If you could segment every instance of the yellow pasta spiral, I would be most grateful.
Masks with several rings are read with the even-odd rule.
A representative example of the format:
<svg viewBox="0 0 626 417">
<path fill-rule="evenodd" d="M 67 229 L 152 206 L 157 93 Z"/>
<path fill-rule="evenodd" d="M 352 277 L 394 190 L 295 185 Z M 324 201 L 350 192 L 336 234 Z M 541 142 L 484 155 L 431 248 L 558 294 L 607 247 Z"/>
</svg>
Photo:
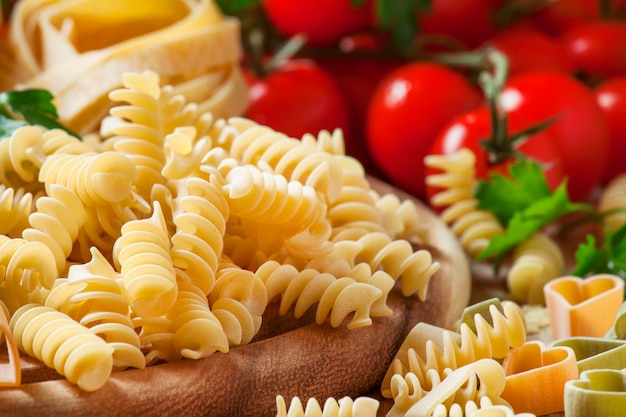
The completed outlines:
<svg viewBox="0 0 626 417">
<path fill-rule="evenodd" d="M 477 257 L 488 245 L 492 238 L 504 233 L 504 228 L 492 213 L 484 210 L 477 209 L 477 201 L 473 194 L 473 189 L 476 183 L 475 164 L 475 157 L 471 150 L 464 148 L 450 155 L 430 155 L 425 158 L 426 166 L 438 169 L 444 172 L 430 175 L 425 179 L 428 185 L 443 189 L 431 197 L 430 203 L 434 207 L 443 209 L 440 214 L 440 218 L 449 225 L 454 234 L 458 237 L 462 246 L 471 257 Z"/>
<path fill-rule="evenodd" d="M 349 397 L 344 397 L 338 400 L 334 398 L 328 398 L 324 403 L 322 408 L 317 400 L 313 398 L 308 399 L 305 409 L 299 397 L 293 397 L 288 408 L 283 396 L 279 395 L 276 398 L 277 412 L 276 417 L 376 417 L 379 406 L 379 403 L 377 399 L 366 397 L 359 397 L 353 400 Z"/>
<path fill-rule="evenodd" d="M 51 288 L 58 275 L 55 256 L 50 248 L 46 245 L 37 241 L 29 241 L 22 238 L 10 238 L 7 236 L 0 236 L 0 266 L 7 289 L 15 289 L 19 292 L 24 291 L 28 293 L 32 292 L 39 288 Z"/>
<path fill-rule="evenodd" d="M 626 173 L 617 176 L 610 181 L 602 190 L 597 203 L 597 210 L 602 213 L 610 212 L 612 210 L 618 210 L 626 208 Z M 618 230 L 626 221 L 626 213 L 618 212 L 607 216 L 605 222 L 612 231 Z"/>
<path fill-rule="evenodd" d="M 23 230 L 29 226 L 28 219 L 29 215 L 33 212 L 34 206 L 33 202 L 34 198 L 30 192 L 26 192 L 23 188 L 16 189 L 0 184 L 0 218 L 2 218 L 2 222 L 0 225 L 0 233 L 12 237 L 17 237 L 21 236 Z"/>
<path fill-rule="evenodd" d="M 32 357 L 36 358 L 66 377 L 69 382 L 76 384 L 85 391 L 94 391 L 102 387 L 108 379 L 112 371 L 113 363 L 113 349 L 105 341 L 65 314 L 52 308 L 35 304 L 28 304 L 18 309 L 11 318 L 10 326 L 19 349 Z"/>
</svg>

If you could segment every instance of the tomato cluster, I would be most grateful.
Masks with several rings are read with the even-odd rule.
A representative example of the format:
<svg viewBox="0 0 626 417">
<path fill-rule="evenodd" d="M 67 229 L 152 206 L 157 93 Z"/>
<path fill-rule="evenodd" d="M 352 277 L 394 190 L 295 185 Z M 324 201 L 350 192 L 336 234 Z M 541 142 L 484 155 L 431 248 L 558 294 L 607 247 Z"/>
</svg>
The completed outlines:
<svg viewBox="0 0 626 417">
<path fill-rule="evenodd" d="M 626 0 L 569 0 L 526 2 L 514 0 L 430 0 L 428 10 L 416 6 L 410 17 L 415 33 L 399 47 L 380 10 L 403 3 L 386 0 L 261 0 L 261 8 L 275 31 L 286 38 L 302 33 L 308 42 L 301 52 L 285 60 L 285 66 L 261 78 L 250 75 L 251 103 L 247 116 L 295 137 L 337 128 L 344 129 L 347 151 L 384 179 L 422 199 L 428 196 L 423 159 L 427 154 L 452 152 L 462 147 L 470 147 L 478 156 L 477 173 L 483 177 L 494 171 L 504 172 L 511 159 L 521 154 L 543 163 L 550 186 L 555 187 L 566 179 L 571 198 L 582 201 L 598 186 L 626 170 L 623 158 L 626 144 Z M 481 74 L 495 71 L 486 57 L 491 50 L 501 51 L 508 64 L 507 76 L 494 97 L 489 97 L 478 81 Z M 497 154 L 482 143 L 487 140 L 507 145 Z M 530 129 L 531 133 L 514 142 L 507 139 Z M 494 125 L 494 102 L 499 116 L 501 126 Z M 546 128 L 536 131 L 531 128 L 545 122 Z"/>
</svg>

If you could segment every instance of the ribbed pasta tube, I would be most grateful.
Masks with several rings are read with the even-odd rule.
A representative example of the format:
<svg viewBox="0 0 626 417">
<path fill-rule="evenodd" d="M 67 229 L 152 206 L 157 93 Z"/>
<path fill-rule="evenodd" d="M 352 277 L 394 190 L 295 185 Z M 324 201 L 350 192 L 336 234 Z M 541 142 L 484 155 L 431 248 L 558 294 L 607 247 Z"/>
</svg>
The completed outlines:
<svg viewBox="0 0 626 417">
<path fill-rule="evenodd" d="M 426 183 L 430 186 L 443 189 L 430 198 L 430 203 L 433 207 L 442 209 L 440 217 L 451 229 L 459 239 L 462 246 L 471 257 L 475 258 L 486 248 L 492 238 L 504 233 L 504 228 L 492 213 L 484 210 L 477 209 L 477 201 L 473 194 L 473 189 L 476 183 L 475 162 L 475 155 L 466 147 L 450 155 L 430 155 L 425 158 L 425 166 L 438 169 L 444 172 L 430 175 L 426 178 Z"/>
<path fill-rule="evenodd" d="M 121 273 L 123 281 L 123 293 L 127 298 L 133 312 L 141 317 L 156 317 L 165 313 L 174 305 L 177 295 L 176 276 L 170 253 L 171 245 L 169 236 L 161 208 L 159 203 L 155 202 L 153 206 L 153 213 L 149 218 L 130 221 L 124 224 L 121 231 L 122 235 L 115 243 L 113 250 L 113 260 Z"/>
<path fill-rule="evenodd" d="M 426 299 L 427 288 L 431 277 L 439 270 L 440 266 L 439 262 L 433 260 L 431 253 L 424 249 L 414 250 L 411 244 L 406 240 L 400 239 L 394 240 L 385 233 L 369 233 L 356 241 L 363 247 L 361 251 L 357 254 L 356 259 L 366 262 L 374 270 L 381 268 L 389 274 L 394 279 L 401 279 L 402 292 L 406 296 L 417 294 L 421 301 Z"/>
<path fill-rule="evenodd" d="M 381 388 L 384 396 L 390 396 L 389 386 L 393 375 L 405 375 L 410 372 L 417 376 L 421 386 L 427 385 L 426 375 L 429 370 L 436 370 L 441 376 L 447 368 L 453 370 L 481 359 L 489 358 L 498 359 L 504 358 L 511 348 L 520 346 L 526 341 L 526 334 L 522 309 L 516 303 L 508 301 L 502 303 L 502 312 L 493 304 L 489 305 L 489 315 L 485 317 L 477 313 L 473 318 L 473 327 L 466 323 L 460 324 L 459 333 L 437 327 L 426 323 L 418 323 L 407 336 L 395 357 L 384 378 Z"/>
<path fill-rule="evenodd" d="M 177 195 L 173 203 L 174 207 L 172 217 L 176 230 L 171 239 L 172 244 L 171 255 L 174 266 L 182 270 L 204 294 L 208 294 L 213 289 L 216 274 L 224 243 L 224 236 L 226 229 L 226 221 L 230 214 L 230 209 L 226 199 L 220 190 L 207 180 L 197 177 L 191 177 L 183 181 L 176 183 Z"/>
<path fill-rule="evenodd" d="M 142 369 L 146 364 L 145 358 L 140 345 L 140 341 L 130 316 L 129 304 L 123 295 L 118 280 L 118 275 L 109 262 L 96 248 L 91 248 L 92 257 L 89 262 L 70 266 L 67 278 L 59 278 L 45 299 L 45 305 L 66 314 L 89 329 L 108 343 L 113 349 L 113 370 L 122 370 L 130 367 Z"/>
<path fill-rule="evenodd" d="M 58 274 L 62 274 L 66 268 L 67 259 L 71 252 L 80 230 L 84 224 L 86 216 L 86 210 L 76 192 L 62 185 L 53 184 L 48 187 L 48 194 L 37 199 L 36 204 L 37 210 L 29 215 L 28 220 L 31 227 L 23 230 L 23 238 L 32 242 L 40 242 L 49 247 L 55 257 Z"/>
<path fill-rule="evenodd" d="M 222 258 L 217 270 L 215 287 L 209 295 L 209 302 L 211 310 L 221 324 L 227 336 L 230 346 L 237 346 L 249 343 L 259 330 L 262 319 L 262 315 L 266 308 L 268 301 L 266 288 L 261 279 L 254 273 L 237 266 L 230 260 Z"/>
<path fill-rule="evenodd" d="M 299 397 L 293 397 L 288 408 L 283 396 L 279 395 L 276 398 L 277 412 L 276 417 L 376 417 L 379 406 L 379 401 L 373 398 L 362 396 L 355 399 L 348 397 L 344 397 L 338 400 L 334 398 L 329 398 L 324 402 L 323 409 L 315 398 L 310 398 L 306 404 L 305 409 Z"/>
<path fill-rule="evenodd" d="M 56 370 L 59 374 L 64 375 L 69 382 L 76 384 L 85 391 L 94 391 L 102 387 L 108 379 L 112 371 L 113 365 L 113 348 L 87 328 L 61 312 L 49 307 L 33 304 L 29 304 L 19 308 L 11 318 L 10 325 L 18 348 L 25 353 L 40 360 L 49 367 Z"/>
<path fill-rule="evenodd" d="M 552 238 L 543 232 L 537 232 L 526 240 L 515 247 L 512 257 L 512 263 L 507 275 L 507 283 L 509 292 L 512 299 L 520 303 L 535 305 L 545 305 L 545 300 L 543 288 L 546 283 L 553 279 L 563 276 L 565 267 L 565 262 L 562 250 Z"/>
<path fill-rule="evenodd" d="M 385 273 L 380 271 L 371 274 L 368 280 L 359 282 L 352 278 L 345 276 L 335 277 L 329 273 L 323 272 L 310 268 L 299 271 L 293 266 L 288 264 L 282 264 L 270 260 L 261 265 L 255 273 L 264 281 L 270 301 L 280 299 L 279 314 L 284 315 L 293 308 L 295 318 L 301 318 L 313 305 L 317 304 L 316 321 L 319 325 L 329 320 L 331 326 L 336 327 L 342 324 L 349 315 L 353 314 L 347 325 L 349 329 L 370 325 L 374 316 L 389 316 L 391 312 L 386 305 L 387 296 L 394 284 L 394 280 Z"/>
</svg>

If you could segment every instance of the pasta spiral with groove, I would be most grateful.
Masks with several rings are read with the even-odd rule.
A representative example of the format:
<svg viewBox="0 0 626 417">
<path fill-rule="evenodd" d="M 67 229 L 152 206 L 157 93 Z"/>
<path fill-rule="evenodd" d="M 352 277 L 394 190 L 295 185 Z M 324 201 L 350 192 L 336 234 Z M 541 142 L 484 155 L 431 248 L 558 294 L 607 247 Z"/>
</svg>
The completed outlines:
<svg viewBox="0 0 626 417">
<path fill-rule="evenodd" d="M 626 208 L 626 173 L 617 176 L 607 183 L 601 192 L 596 207 L 599 212 L 602 213 L 610 212 L 612 210 L 618 210 Z M 611 231 L 617 231 L 626 221 L 626 213 L 619 212 L 607 215 L 605 221 Z"/>
<path fill-rule="evenodd" d="M 378 400 L 367 397 L 359 397 L 353 400 L 349 397 L 344 397 L 338 400 L 334 398 L 328 398 L 324 403 L 322 408 L 317 400 L 313 398 L 309 398 L 304 409 L 301 400 L 297 397 L 293 397 L 288 409 L 283 396 L 279 395 L 276 398 L 277 412 L 276 417 L 376 417 L 379 406 Z"/>
<path fill-rule="evenodd" d="M 476 183 L 475 162 L 475 157 L 471 150 L 464 148 L 455 153 L 448 155 L 428 155 L 424 161 L 427 167 L 438 169 L 444 172 L 427 176 L 426 183 L 430 186 L 443 189 L 431 197 L 430 202 L 433 207 L 442 209 L 440 217 L 451 229 L 459 239 L 462 246 L 471 257 L 475 258 L 486 248 L 492 238 L 504 233 L 504 228 L 492 213 L 484 210 L 477 209 L 477 201 L 473 194 L 473 189 Z"/>
<path fill-rule="evenodd" d="M 65 314 L 52 308 L 35 304 L 28 304 L 19 308 L 11 317 L 10 326 L 19 349 L 39 360 L 66 377 L 68 381 L 76 384 L 85 391 L 94 391 L 100 388 L 108 379 L 112 371 L 113 363 L 113 349 L 101 338 L 93 333 L 87 328 Z"/>
<path fill-rule="evenodd" d="M 3 276 L 4 281 L 8 289 L 16 288 L 19 293 L 22 289 L 29 294 L 40 288 L 51 288 L 55 280 L 58 276 L 55 257 L 51 249 L 46 245 L 37 241 L 28 241 L 22 238 L 11 238 L 7 236 L 0 236 L 0 266 Z"/>
<path fill-rule="evenodd" d="M 92 259 L 84 264 L 75 264 L 69 267 L 68 277 L 57 279 L 54 286 L 46 297 L 44 305 L 64 313 L 102 338 L 113 348 L 113 370 L 118 371 L 130 367 L 142 369 L 146 364 L 144 355 L 141 350 L 140 341 L 130 316 L 129 304 L 123 295 L 118 280 L 118 275 L 109 262 L 96 248 L 91 248 Z"/>
<path fill-rule="evenodd" d="M 2 224 L 0 224 L 0 233 L 7 236 L 14 237 L 18 237 L 22 235 L 22 231 L 28 227 L 28 218 L 34 208 L 34 201 L 35 199 L 31 193 L 26 191 L 22 188 L 16 189 L 0 184 L 0 218 L 2 218 Z"/>
<path fill-rule="evenodd" d="M 410 372 L 416 375 L 419 380 L 421 386 L 426 386 L 426 376 L 429 371 L 436 371 L 441 377 L 447 368 L 453 370 L 481 359 L 503 359 L 508 353 L 510 348 L 520 346 L 525 342 L 526 336 L 523 313 L 520 307 L 515 302 L 502 302 L 502 312 L 493 304 L 489 305 L 487 318 L 477 313 L 473 318 L 473 324 L 472 328 L 468 323 L 461 323 L 458 332 L 447 330 L 424 323 L 418 323 L 411 331 L 402 344 L 384 378 L 382 385 L 382 392 L 384 396 L 390 396 L 389 385 L 394 375 L 405 375 Z"/>
</svg>

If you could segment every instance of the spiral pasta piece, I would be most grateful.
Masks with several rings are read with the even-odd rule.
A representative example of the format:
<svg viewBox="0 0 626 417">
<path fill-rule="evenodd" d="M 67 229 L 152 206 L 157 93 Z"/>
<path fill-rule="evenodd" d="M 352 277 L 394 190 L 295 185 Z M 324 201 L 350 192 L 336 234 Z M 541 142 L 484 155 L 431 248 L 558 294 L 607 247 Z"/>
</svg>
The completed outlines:
<svg viewBox="0 0 626 417">
<path fill-rule="evenodd" d="M 230 155 L 244 164 L 260 165 L 268 165 L 276 174 L 280 174 L 290 181 L 297 181 L 303 184 L 308 185 L 324 195 L 328 202 L 334 201 L 340 191 L 343 173 L 341 168 L 341 164 L 333 155 L 302 143 L 299 139 L 291 138 L 268 127 L 250 123 L 250 121 L 234 118 L 229 121 L 241 132 L 235 137 L 229 150 Z"/>
<path fill-rule="evenodd" d="M 213 288 L 220 258 L 222 253 L 226 228 L 226 221 L 230 214 L 230 206 L 221 191 L 208 181 L 198 177 L 191 177 L 179 183 L 172 216 L 176 231 L 171 238 L 172 246 L 171 253 L 173 265 L 182 270 L 205 294 L 209 294 Z"/>
<path fill-rule="evenodd" d="M 475 155 L 466 147 L 450 155 L 430 155 L 425 158 L 426 166 L 444 171 L 442 173 L 432 174 L 426 178 L 426 183 L 430 186 L 442 189 L 430 198 L 430 204 L 436 208 L 441 208 L 440 218 L 449 225 L 454 234 L 458 237 L 462 246 L 471 257 L 476 258 L 489 244 L 492 238 L 504 233 L 504 228 L 492 213 L 484 210 L 477 209 L 477 201 L 473 194 L 473 189 L 476 183 L 475 162 Z"/>
<path fill-rule="evenodd" d="M 229 344 L 226 334 L 220 322 L 211 311 L 205 294 L 192 283 L 179 279 L 178 284 L 179 290 L 175 306 L 165 315 L 171 322 L 172 339 L 173 347 L 184 358 L 197 359 L 208 356 L 217 351 L 228 352 Z"/>
<path fill-rule="evenodd" d="M 256 272 L 267 288 L 268 300 L 280 299 L 279 314 L 284 315 L 293 308 L 295 317 L 300 319 L 313 305 L 317 304 L 316 321 L 320 325 L 328 319 L 332 327 L 339 327 L 350 314 L 354 313 L 347 325 L 349 329 L 370 325 L 372 316 L 388 316 L 391 312 L 386 306 L 387 295 L 394 285 L 394 280 L 386 273 L 379 271 L 369 275 L 369 279 L 359 282 L 352 278 L 345 276 L 336 277 L 328 273 L 309 268 L 300 271 L 291 265 L 269 260 L 261 265 Z"/>
<path fill-rule="evenodd" d="M 37 149 L 41 148 L 43 141 L 42 135 L 46 129 L 38 126 L 22 126 L 14 131 L 10 136 L 0 141 L 0 183 L 7 187 L 16 188 L 24 188 L 27 192 L 36 193 L 44 188 L 37 180 L 39 171 L 40 161 L 37 155 Z"/>
<path fill-rule="evenodd" d="M 395 238 L 403 238 L 408 240 L 415 239 L 419 241 L 425 241 L 426 229 L 419 214 L 416 204 L 411 200 L 401 200 L 397 195 L 389 193 L 381 196 L 372 191 L 375 197 L 375 206 L 381 214 L 382 219 L 382 223 L 387 234 Z"/>
<path fill-rule="evenodd" d="M 260 278 L 255 273 L 245 270 L 237 265 L 233 264 L 231 260 L 222 258 L 217 270 L 215 286 L 209 295 L 209 302 L 211 310 L 222 326 L 226 334 L 230 346 L 236 346 L 249 343 L 259 330 L 261 323 L 262 315 L 266 308 L 268 300 L 265 286 Z"/>
<path fill-rule="evenodd" d="M 362 249 L 357 255 L 357 259 L 361 259 L 368 264 L 374 270 L 381 268 L 389 274 L 392 278 L 397 279 L 401 278 L 402 293 L 406 296 L 417 294 L 421 301 L 426 299 L 428 284 L 431 278 L 440 268 L 439 262 L 433 260 L 430 252 L 424 249 L 414 250 L 411 244 L 406 240 L 400 239 L 394 240 L 385 233 L 369 233 L 356 241 L 362 245 Z"/>
<path fill-rule="evenodd" d="M 367 397 L 358 397 L 354 400 L 349 397 L 344 397 L 338 400 L 332 397 L 327 399 L 324 403 L 322 408 L 317 400 L 313 398 L 309 399 L 306 404 L 306 408 L 304 408 L 299 397 L 293 397 L 288 408 L 283 396 L 279 395 L 276 397 L 277 417 L 376 417 L 379 406 L 379 401 L 373 398 Z"/>
<path fill-rule="evenodd" d="M 169 236 L 161 208 L 156 201 L 153 206 L 153 214 L 149 218 L 136 220 L 125 223 L 122 228 L 122 236 L 116 241 L 113 251 L 114 261 L 122 274 L 123 290 L 133 312 L 141 317 L 155 317 L 164 314 L 174 305 L 177 295 L 176 276 L 170 253 L 171 247 Z"/>
<path fill-rule="evenodd" d="M 626 208 L 626 173 L 617 176 L 607 183 L 601 192 L 596 207 L 599 212 L 602 213 L 610 212 L 612 210 L 618 210 Z M 605 221 L 610 230 L 615 231 L 619 229 L 626 221 L 626 213 L 620 212 L 607 215 Z"/>
<path fill-rule="evenodd" d="M 26 292 L 31 293 L 40 287 L 47 288 L 51 288 L 58 275 L 55 256 L 48 246 L 38 241 L 28 241 L 22 238 L 10 238 L 7 236 L 0 236 L 0 266 L 6 286 L 11 289 L 16 288 L 16 289 L 23 288 Z"/>
<path fill-rule="evenodd" d="M 523 304 L 540 305 L 545 305 L 545 299 L 543 289 L 544 285 L 551 280 L 564 275 L 565 263 L 563 252 L 553 239 L 544 233 L 538 232 L 515 247 L 512 257 L 512 264 L 507 274 L 507 285 L 512 299 Z"/>
<path fill-rule="evenodd" d="M 446 369 L 456 369 L 481 359 L 501 359 L 505 357 L 511 348 L 520 346 L 526 341 L 526 335 L 523 312 L 517 304 L 506 300 L 502 305 L 502 311 L 494 304 L 488 305 L 488 315 L 476 314 L 473 318 L 473 324 L 462 322 L 458 332 L 447 330 L 424 323 L 418 323 L 411 331 L 402 344 L 384 378 L 381 389 L 384 396 L 390 396 L 389 385 L 394 375 L 405 375 L 410 372 L 418 376 L 421 386 L 426 386 L 425 376 L 429 370 L 436 370 L 441 376 Z"/>
<path fill-rule="evenodd" d="M 113 370 L 118 371 L 130 367 L 142 369 L 146 364 L 145 358 L 141 348 L 140 341 L 130 316 L 130 310 L 129 303 L 123 295 L 118 280 L 118 275 L 109 262 L 96 248 L 91 248 L 92 258 L 88 263 L 70 265 L 67 278 L 59 278 L 47 296 L 44 305 L 64 313 L 102 338 L 113 348 Z"/>
<path fill-rule="evenodd" d="M 18 237 L 22 235 L 22 231 L 29 226 L 28 219 L 29 215 L 33 212 L 35 199 L 31 193 L 26 191 L 22 188 L 16 189 L 0 184 L 0 218 L 2 218 L 2 222 L 0 225 L 0 233 L 12 237 Z"/>
<path fill-rule="evenodd" d="M 394 401 L 394 406 L 386 416 L 392 417 L 408 416 L 413 417 L 468 417 L 474 415 L 479 409 L 488 409 L 494 405 L 506 407 L 510 409 L 510 405 L 501 397 L 506 382 L 504 369 L 498 362 L 492 359 L 481 359 L 453 370 L 448 370 L 444 378 L 437 381 L 429 391 L 423 391 L 419 381 L 415 375 L 410 373 L 405 376 L 395 375 L 392 380 L 392 389 Z"/>
<path fill-rule="evenodd" d="M 23 231 L 23 238 L 32 242 L 37 241 L 43 243 L 50 248 L 55 257 L 58 274 L 65 272 L 67 259 L 71 252 L 80 230 L 85 221 L 86 213 L 85 207 L 75 192 L 64 186 L 52 183 L 49 188 L 48 194 L 37 199 L 36 204 L 37 211 L 33 212 L 28 219 L 31 227 Z"/>
<path fill-rule="evenodd" d="M 59 374 L 64 375 L 69 382 L 76 384 L 85 391 L 94 391 L 102 387 L 108 379 L 112 371 L 113 365 L 113 349 L 101 338 L 65 314 L 52 308 L 35 304 L 29 304 L 19 308 L 11 318 L 10 326 L 19 349 L 25 353 L 40 360 L 49 367 L 55 369 Z"/>
</svg>

